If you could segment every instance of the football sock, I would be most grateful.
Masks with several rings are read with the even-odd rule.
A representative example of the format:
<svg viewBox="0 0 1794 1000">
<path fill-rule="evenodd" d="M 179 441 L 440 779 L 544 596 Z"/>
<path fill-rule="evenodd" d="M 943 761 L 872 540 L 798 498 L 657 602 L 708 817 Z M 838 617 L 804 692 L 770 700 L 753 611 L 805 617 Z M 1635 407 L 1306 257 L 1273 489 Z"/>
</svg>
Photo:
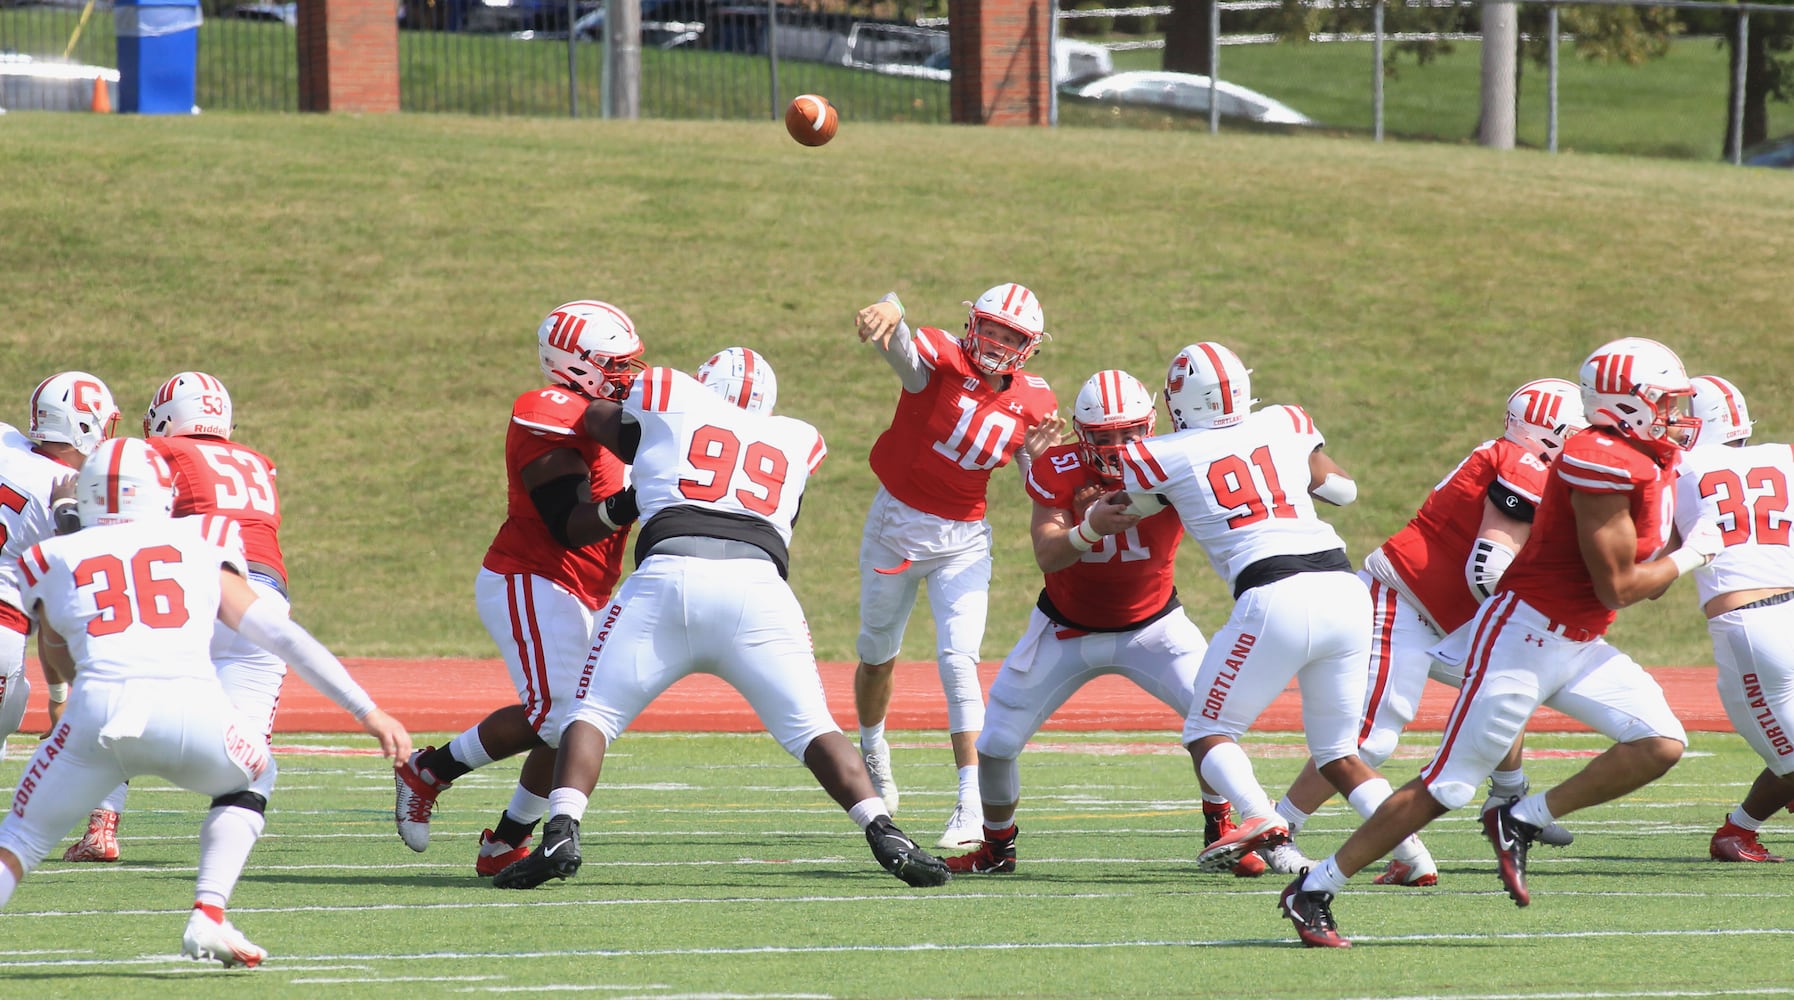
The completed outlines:
<svg viewBox="0 0 1794 1000">
<path fill-rule="evenodd" d="M 1545 792 L 1529 794 L 1512 807 L 1512 813 L 1516 819 L 1542 829 L 1552 823 L 1554 819 L 1545 802 Z"/>
<path fill-rule="evenodd" d="M 4 865 L 0 865 L 0 907 L 4 906 L 10 898 L 19 883 L 19 879 L 13 875 L 10 869 Z"/>
<path fill-rule="evenodd" d="M 858 802 L 848 810 L 849 817 L 863 830 L 881 816 L 888 816 L 888 812 L 882 799 L 875 796 Z"/>
<path fill-rule="evenodd" d="M 1299 833 L 1312 814 L 1301 811 L 1298 807 L 1294 806 L 1286 796 L 1278 801 L 1275 806 L 1275 811 L 1285 822 L 1292 837 Z"/>
<path fill-rule="evenodd" d="M 1391 852 L 1392 857 L 1406 864 L 1413 865 L 1420 859 L 1426 856 L 1428 852 L 1417 836 L 1410 834 L 1395 846 Z"/>
<path fill-rule="evenodd" d="M 210 809 L 201 827 L 198 873 L 196 879 L 196 900 L 223 908 L 238 881 L 251 851 L 265 826 L 265 815 L 239 806 L 220 806 Z"/>
<path fill-rule="evenodd" d="M 1363 818 L 1368 819 L 1393 792 L 1387 779 L 1377 777 L 1363 782 L 1351 791 L 1347 797 L 1349 803 Z"/>
<path fill-rule="evenodd" d="M 537 795 L 520 785 L 514 789 L 512 797 L 504 812 L 511 818 L 522 824 L 534 825 L 546 814 L 548 806 L 548 798 Z"/>
<path fill-rule="evenodd" d="M 589 797 L 573 788 L 560 787 L 553 790 L 548 798 L 548 810 L 550 815 L 566 815 L 577 821 L 582 821 L 584 813 L 589 803 Z"/>
<path fill-rule="evenodd" d="M 1310 869 L 1302 884 L 1302 891 L 1317 891 L 1333 894 L 1343 891 L 1348 879 L 1342 872 L 1333 856 L 1329 856 Z"/>
<path fill-rule="evenodd" d="M 1229 803 L 1225 795 L 1215 792 L 1208 792 L 1204 791 L 1201 796 L 1202 802 L 1207 806 L 1227 806 Z"/>
<path fill-rule="evenodd" d="M 883 720 L 872 725 L 860 724 L 860 747 L 863 753 L 885 742 L 885 724 Z"/>
<path fill-rule="evenodd" d="M 438 784 L 448 784 L 472 770 L 472 768 L 458 760 L 452 752 L 453 743 L 442 747 L 425 750 L 417 756 L 414 766 L 419 772 L 424 772 Z"/>
<path fill-rule="evenodd" d="M 492 832 L 494 838 L 515 847 L 521 846 L 525 840 L 532 836 L 540 820 L 533 820 L 527 823 L 521 822 L 513 818 L 507 809 Z"/>
<path fill-rule="evenodd" d="M 1490 774 L 1492 796 L 1504 798 L 1520 798 L 1528 793 L 1528 784 L 1523 768 L 1510 771 L 1496 770 Z"/>
<path fill-rule="evenodd" d="M 1759 830 L 1764 820 L 1759 820 L 1749 815 L 1741 805 L 1730 813 L 1727 822 L 1746 831 L 1754 832 Z"/>
<path fill-rule="evenodd" d="M 123 813 L 128 790 L 128 783 L 121 783 L 110 793 L 106 797 L 96 808 L 105 810 L 115 813 Z"/>
<path fill-rule="evenodd" d="M 1211 787 L 1231 801 L 1243 820 L 1273 815 L 1273 807 L 1254 775 L 1250 760 L 1237 743 L 1229 741 L 1214 745 L 1204 757 L 1201 766 L 1201 775 Z"/>
<path fill-rule="evenodd" d="M 958 767 L 958 800 L 962 803 L 971 802 L 976 803 L 981 801 L 979 786 L 979 765 L 973 765 Z"/>
<path fill-rule="evenodd" d="M 447 746 L 456 761 L 461 763 L 471 770 L 491 764 L 494 760 L 486 750 L 479 736 L 478 727 L 474 727 L 460 734 Z"/>
</svg>

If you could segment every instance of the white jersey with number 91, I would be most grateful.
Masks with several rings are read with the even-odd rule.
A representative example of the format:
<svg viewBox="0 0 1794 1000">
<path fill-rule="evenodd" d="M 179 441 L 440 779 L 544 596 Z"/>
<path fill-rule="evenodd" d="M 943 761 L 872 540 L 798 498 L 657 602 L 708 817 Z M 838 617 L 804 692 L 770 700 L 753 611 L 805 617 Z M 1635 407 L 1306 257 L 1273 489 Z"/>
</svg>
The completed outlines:
<svg viewBox="0 0 1794 1000">
<path fill-rule="evenodd" d="M 1216 571 L 1231 587 L 1242 570 L 1268 556 L 1301 555 L 1344 548 L 1344 542 L 1333 528 L 1317 516 L 1309 493 L 1311 453 L 1325 442 L 1308 413 L 1294 405 L 1276 405 L 1255 412 L 1238 425 L 1217 429 L 1195 429 L 1136 441 L 1124 452 L 1125 486 L 1133 495 L 1158 494 L 1175 507 L 1189 534 L 1203 547 Z"/>
<path fill-rule="evenodd" d="M 820 433 L 811 425 L 792 418 L 751 413 L 727 401 L 688 374 L 669 368 L 650 368 L 637 379 L 623 405 L 625 418 L 639 424 L 641 436 L 632 467 L 642 523 L 671 506 L 695 506 L 728 513 L 752 515 L 770 522 L 787 545 L 806 480 L 828 453 Z"/>
</svg>

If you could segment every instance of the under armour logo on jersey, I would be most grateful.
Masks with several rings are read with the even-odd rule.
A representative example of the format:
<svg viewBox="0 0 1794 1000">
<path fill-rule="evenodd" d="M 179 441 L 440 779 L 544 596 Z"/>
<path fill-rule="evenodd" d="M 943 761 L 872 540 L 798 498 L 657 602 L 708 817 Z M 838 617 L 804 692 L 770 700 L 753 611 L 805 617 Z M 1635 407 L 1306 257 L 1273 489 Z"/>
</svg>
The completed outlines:
<svg viewBox="0 0 1794 1000">
<path fill-rule="evenodd" d="M 1024 410 L 1024 405 L 1017 401 L 1013 401 L 1006 404 L 1006 408 L 1011 412 L 1018 415 L 1022 414 Z"/>
<path fill-rule="evenodd" d="M 1544 646 L 1544 639 L 1529 632 L 1525 637 L 1523 641 L 1532 643 L 1541 648 Z"/>
<path fill-rule="evenodd" d="M 969 391 L 978 389 L 983 384 L 979 378 L 969 376 L 964 379 L 963 388 Z"/>
</svg>

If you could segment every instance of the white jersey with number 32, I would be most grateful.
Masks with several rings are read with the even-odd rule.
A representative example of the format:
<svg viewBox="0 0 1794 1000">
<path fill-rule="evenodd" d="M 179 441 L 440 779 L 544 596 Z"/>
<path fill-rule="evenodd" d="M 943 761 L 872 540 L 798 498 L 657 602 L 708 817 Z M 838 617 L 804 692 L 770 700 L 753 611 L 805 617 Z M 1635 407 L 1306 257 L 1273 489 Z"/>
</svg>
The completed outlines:
<svg viewBox="0 0 1794 1000">
<path fill-rule="evenodd" d="M 1298 406 L 1278 405 L 1259 410 L 1231 428 L 1188 430 L 1131 443 L 1125 454 L 1125 486 L 1133 494 L 1159 494 L 1176 509 L 1188 533 L 1204 548 L 1215 571 L 1231 586 L 1240 572 L 1253 563 L 1272 556 L 1306 554 L 1344 548 L 1344 542 L 1332 527 L 1318 517 L 1309 494 L 1309 455 L 1325 441 L 1307 413 Z"/>
<path fill-rule="evenodd" d="M 792 418 L 751 413 L 727 401 L 689 375 L 671 368 L 650 368 L 637 379 L 623 405 L 625 417 L 640 425 L 641 437 L 634 461 L 634 482 L 642 523 L 671 506 L 695 506 L 728 513 L 756 516 L 770 522 L 787 545 L 806 480 L 828 453 L 820 433 L 811 425 Z"/>
<path fill-rule="evenodd" d="M 74 534 L 47 539 L 28 550 L 19 563 L 23 601 L 28 609 L 41 602 L 43 619 L 67 640 L 80 678 L 110 681 L 150 678 L 212 678 L 217 675 L 209 653 L 220 602 L 220 569 L 227 566 L 246 576 L 240 529 L 232 519 L 210 515 L 88 527 Z"/>
<path fill-rule="evenodd" d="M 1746 590 L 1794 587 L 1794 548 L 1789 548 L 1794 531 L 1794 447 L 1784 444 L 1764 444 L 1744 447 L 1702 447 L 1684 454 L 1675 486 L 1675 524 L 1686 538 L 1700 520 L 1717 521 L 1725 547 L 1708 566 L 1694 573 L 1702 604 L 1719 595 Z"/>
</svg>

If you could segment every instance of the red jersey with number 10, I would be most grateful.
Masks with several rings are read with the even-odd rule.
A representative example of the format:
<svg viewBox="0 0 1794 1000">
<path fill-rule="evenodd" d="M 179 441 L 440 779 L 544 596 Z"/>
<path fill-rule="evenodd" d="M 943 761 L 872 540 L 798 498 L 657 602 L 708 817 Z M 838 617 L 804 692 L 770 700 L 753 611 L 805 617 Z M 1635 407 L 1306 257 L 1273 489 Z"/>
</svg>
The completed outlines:
<svg viewBox="0 0 1794 1000">
<path fill-rule="evenodd" d="M 913 508 L 952 521 L 977 521 L 984 517 L 990 471 L 1007 463 L 1022 443 L 1026 430 L 1056 410 L 1057 402 L 1046 380 L 1018 371 L 1001 390 L 992 390 L 967 361 L 958 341 L 940 328 L 921 328 L 914 331 L 914 343 L 922 365 L 930 371 L 927 384 L 918 392 L 903 391 L 890 427 L 881 434 L 871 451 L 870 464 L 882 486 L 896 499 Z"/>
<path fill-rule="evenodd" d="M 175 476 L 176 497 L 173 512 L 176 517 L 217 513 L 238 522 L 248 561 L 273 568 L 286 583 L 286 572 L 278 535 L 282 519 L 273 462 L 258 451 L 222 438 L 202 436 L 148 437 L 147 442 L 167 460 Z"/>
<path fill-rule="evenodd" d="M 1173 593 L 1175 554 L 1185 531 L 1175 509 L 1167 508 L 1145 518 L 1126 532 L 1105 537 L 1068 568 L 1045 574 L 1045 589 L 1052 605 L 1079 624 L 1100 629 L 1120 629 L 1143 621 L 1165 608 Z M 1084 462 L 1077 444 L 1061 444 L 1048 449 L 1031 467 L 1024 487 L 1032 499 L 1042 505 L 1075 512 L 1074 498 L 1080 487 L 1102 485 Z"/>
<path fill-rule="evenodd" d="M 1582 556 L 1571 495 L 1575 492 L 1626 495 L 1637 535 L 1635 562 L 1654 558 L 1669 542 L 1673 525 L 1675 465 L 1665 468 L 1605 428 L 1592 428 L 1569 437 L 1552 466 L 1529 539 L 1501 580 L 1501 589 L 1512 591 L 1555 622 L 1604 633 L 1617 615 L 1596 596 L 1590 575 Z"/>
<path fill-rule="evenodd" d="M 562 449 L 578 452 L 588 468 L 590 484 L 588 499 L 595 502 L 624 489 L 624 464 L 606 449 L 582 434 L 583 417 L 589 401 L 569 389 L 549 387 L 522 394 L 515 402 L 506 437 L 507 514 L 481 565 L 497 574 L 525 574 L 543 577 L 561 586 L 594 611 L 607 602 L 621 574 L 629 531 L 626 527 L 591 545 L 570 549 L 556 541 L 541 518 L 521 479 L 522 469 L 549 452 Z"/>
</svg>

